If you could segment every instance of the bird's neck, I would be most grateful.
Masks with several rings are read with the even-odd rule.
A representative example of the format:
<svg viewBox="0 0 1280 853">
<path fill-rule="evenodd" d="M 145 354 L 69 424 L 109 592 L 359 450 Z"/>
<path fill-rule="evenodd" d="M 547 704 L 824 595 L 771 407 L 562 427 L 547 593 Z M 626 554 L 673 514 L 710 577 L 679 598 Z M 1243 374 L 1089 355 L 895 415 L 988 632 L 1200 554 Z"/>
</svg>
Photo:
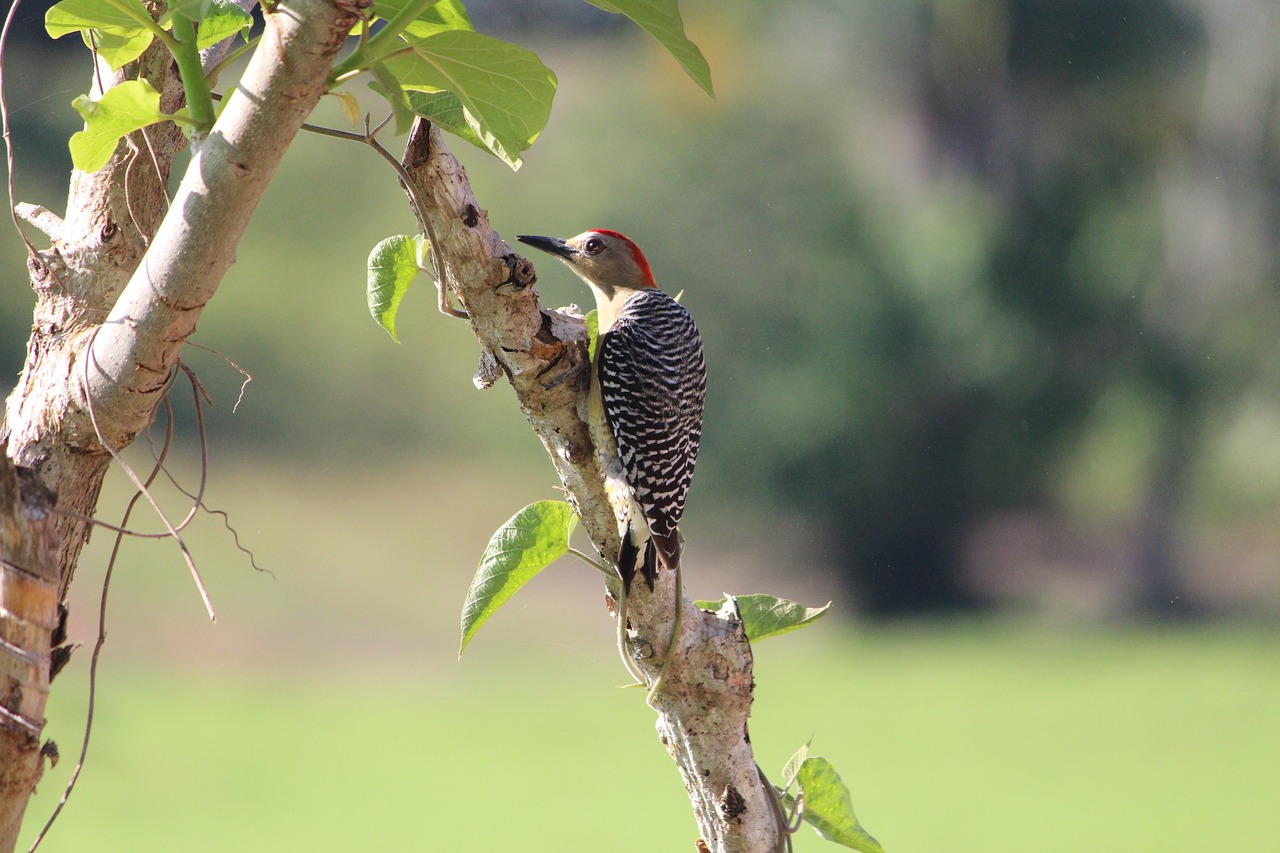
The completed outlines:
<svg viewBox="0 0 1280 853">
<path fill-rule="evenodd" d="M 592 283 L 592 289 L 596 298 L 598 317 L 598 326 L 599 334 L 603 334 L 611 330 L 616 322 L 626 301 L 637 293 L 637 289 L 626 287 L 609 287 L 605 288 Z"/>
</svg>

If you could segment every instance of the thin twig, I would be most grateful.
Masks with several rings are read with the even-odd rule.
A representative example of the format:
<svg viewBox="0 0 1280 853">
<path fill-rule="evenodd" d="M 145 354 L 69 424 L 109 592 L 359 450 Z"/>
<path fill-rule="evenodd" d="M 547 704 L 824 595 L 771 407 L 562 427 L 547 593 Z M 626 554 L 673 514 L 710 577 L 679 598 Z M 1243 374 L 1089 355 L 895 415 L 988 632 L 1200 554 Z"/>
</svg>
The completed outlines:
<svg viewBox="0 0 1280 853">
<path fill-rule="evenodd" d="M 262 36 L 260 35 L 246 40 L 242 45 L 230 51 L 207 72 L 210 87 L 215 86 L 222 71 L 234 61 L 256 45 Z M 216 100 L 220 100 L 220 96 L 211 92 L 211 96 Z"/>
<path fill-rule="evenodd" d="M 148 532 L 125 528 L 102 520 L 95 517 L 74 511 L 61 508 L 55 506 L 51 511 L 55 514 L 111 531 L 120 535 L 141 539 L 162 539 L 171 538 L 171 534 L 167 532 Z M 176 529 L 180 530 L 186 525 L 177 525 Z"/>
<path fill-rule="evenodd" d="M 303 123 L 302 129 L 317 134 L 367 144 L 395 169 L 427 234 L 428 254 L 432 267 L 432 272 L 440 293 L 440 310 L 447 315 L 465 319 L 468 315 L 465 311 L 453 308 L 448 302 L 448 286 L 443 275 L 444 267 L 437 249 L 438 243 L 428 211 L 428 207 L 418 188 L 401 162 L 376 140 L 376 134 L 382 130 L 391 119 L 390 114 L 372 130 L 368 126 L 369 119 L 366 114 L 366 132 L 361 134 Z"/>
<path fill-rule="evenodd" d="M 192 370 L 184 363 L 180 362 L 181 367 L 192 383 L 201 455 L 201 476 L 198 494 L 193 494 L 185 489 L 166 467 L 164 473 L 176 490 L 194 501 L 194 508 L 202 509 L 207 513 L 221 516 L 225 528 L 231 533 L 236 548 L 248 557 L 251 565 L 257 571 L 275 577 L 273 573 L 257 564 L 255 554 L 241 543 L 238 532 L 231 524 L 229 515 L 225 511 L 210 508 L 205 504 L 203 499 L 209 466 L 208 461 L 208 445 L 207 432 L 200 400 L 201 396 L 211 404 L 211 398 Z"/>
<path fill-rule="evenodd" d="M 106 641 L 106 619 L 108 595 L 113 572 L 126 531 L 126 525 L 138 501 L 144 495 L 144 488 L 139 488 L 130 499 L 123 514 L 117 533 L 104 575 L 99 607 L 98 634 L 90 660 L 88 701 L 83 739 L 77 763 L 58 803 L 30 847 L 28 853 L 34 853 L 46 836 L 68 801 L 86 761 L 94 719 L 97 693 L 97 673 L 100 656 Z M 145 485 L 150 486 L 163 468 L 165 460 L 172 445 L 173 431 L 172 409 L 167 409 L 165 441 Z"/>
<path fill-rule="evenodd" d="M 130 156 L 126 167 L 123 181 L 124 197 L 127 212 L 131 223 L 135 231 L 139 233 L 145 247 L 149 248 L 150 240 L 133 209 L 130 177 L 134 166 L 141 157 L 141 150 L 131 138 L 127 140 Z"/>
<path fill-rule="evenodd" d="M 182 488 L 167 468 L 163 469 L 166 476 L 180 492 L 193 501 L 192 507 L 182 521 L 173 527 L 172 531 L 182 531 L 192 522 L 204 504 L 202 499 L 207 479 L 208 464 L 207 451 L 207 440 L 200 401 L 201 394 L 208 396 L 190 369 L 180 362 L 179 366 L 185 371 L 192 382 L 201 449 L 201 475 L 198 493 L 194 495 Z M 137 531 L 114 525 L 96 518 L 70 510 L 61 509 L 54 506 L 53 512 L 113 531 L 120 535 L 144 539 L 161 539 L 173 537 L 171 532 L 147 532 Z M 172 433 L 173 409 L 167 392 L 163 400 L 166 416 L 167 432 Z M 168 454 L 170 437 L 167 433 L 163 453 Z M 151 437 L 148 430 L 148 442 Z"/>
<path fill-rule="evenodd" d="M 219 350 L 200 344 L 188 341 L 187 346 L 203 350 L 213 354 L 221 358 L 235 370 L 243 376 L 244 380 L 241 385 L 237 399 L 231 410 L 234 415 L 238 411 L 239 406 L 243 400 L 246 388 L 254 378 L 249 372 Z"/>
<path fill-rule="evenodd" d="M 101 326 L 97 326 L 93 331 L 85 347 L 85 355 L 83 359 L 82 380 L 88 413 L 98 439 L 104 448 L 121 467 L 129 478 L 144 495 L 177 544 L 211 620 L 216 622 L 216 613 L 190 551 L 184 540 L 168 519 L 147 487 L 114 447 L 106 439 L 98 425 L 94 409 L 88 374 L 88 364 L 92 359 L 92 347 Z M 176 374 L 176 368 L 167 381 L 171 384 Z"/>
<path fill-rule="evenodd" d="M 16 210 L 14 186 L 14 175 L 15 159 L 8 118 L 8 108 L 4 90 L 4 69 L 7 41 L 11 25 L 22 0 L 13 0 L 0 31 L 0 129 L 2 129 L 6 152 L 7 174 L 7 195 L 9 212 L 14 226 L 27 249 L 29 257 L 43 269 L 44 263 L 35 247 L 26 236 L 20 225 Z"/>
</svg>

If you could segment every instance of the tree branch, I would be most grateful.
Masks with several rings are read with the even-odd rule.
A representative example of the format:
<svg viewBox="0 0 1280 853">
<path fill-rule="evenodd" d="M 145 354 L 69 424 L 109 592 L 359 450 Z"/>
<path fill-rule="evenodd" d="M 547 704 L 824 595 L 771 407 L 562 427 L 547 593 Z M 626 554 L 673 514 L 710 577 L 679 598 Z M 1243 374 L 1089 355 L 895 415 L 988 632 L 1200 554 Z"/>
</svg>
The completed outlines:
<svg viewBox="0 0 1280 853">
<path fill-rule="evenodd" d="M 90 345 L 89 394 L 94 399 L 98 425 L 109 442 L 126 443 L 149 424 L 182 347 L 234 258 L 240 239 L 267 184 L 296 133 L 321 96 L 332 61 L 367 0 L 293 0 L 266 14 L 267 31 L 208 138 L 198 146 L 173 203 L 174 214 L 164 218 L 151 246 Z"/>
<path fill-rule="evenodd" d="M 489 225 L 470 188 L 464 169 L 446 148 L 437 129 L 419 119 L 410 136 L 404 162 L 440 245 L 435 247 L 445 281 L 461 300 L 482 347 L 495 359 L 510 380 L 523 411 L 547 451 L 593 543 L 612 561 L 620 544 L 600 469 L 584 420 L 589 372 L 581 314 L 540 308 L 532 264 L 515 253 Z M 775 850 L 781 835 L 771 802 L 753 758 L 747 731 L 753 688 L 751 651 L 740 622 L 702 611 L 683 599 L 683 627 L 661 689 L 653 698 L 659 735 L 683 776 L 705 845 L 716 853 Z M 676 609 L 675 579 L 663 572 L 653 594 L 637 583 L 628 601 L 627 652 L 650 685 L 657 678 L 674 628 Z M 616 599 L 617 582 L 609 586 Z"/>
</svg>

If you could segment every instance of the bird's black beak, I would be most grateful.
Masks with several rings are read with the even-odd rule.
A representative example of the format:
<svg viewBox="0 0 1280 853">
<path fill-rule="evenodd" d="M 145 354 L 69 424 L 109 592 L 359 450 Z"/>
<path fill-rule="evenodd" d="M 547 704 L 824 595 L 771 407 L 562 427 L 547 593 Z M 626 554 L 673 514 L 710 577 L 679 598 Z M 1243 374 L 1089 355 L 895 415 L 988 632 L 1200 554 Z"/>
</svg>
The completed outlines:
<svg viewBox="0 0 1280 853">
<path fill-rule="evenodd" d="M 571 260 L 576 251 L 563 239 L 543 236 L 517 235 L 516 239 L 523 243 L 566 260 Z"/>
</svg>

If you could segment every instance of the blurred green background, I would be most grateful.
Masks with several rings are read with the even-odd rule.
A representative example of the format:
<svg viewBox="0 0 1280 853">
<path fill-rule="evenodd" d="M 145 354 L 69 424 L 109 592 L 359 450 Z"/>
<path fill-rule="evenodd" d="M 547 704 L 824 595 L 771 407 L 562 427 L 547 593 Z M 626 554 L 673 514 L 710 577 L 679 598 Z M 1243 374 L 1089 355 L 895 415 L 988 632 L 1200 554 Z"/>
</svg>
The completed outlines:
<svg viewBox="0 0 1280 853">
<path fill-rule="evenodd" d="M 766 2 L 683 2 L 688 31 L 710 60 L 719 98 L 712 103 L 636 28 L 578 2 L 474 3 L 477 28 L 534 48 L 561 80 L 551 122 L 516 174 L 458 141 L 480 200 L 504 236 L 616 227 L 643 245 L 663 286 L 683 293 L 706 338 L 711 386 L 702 457 L 685 524 L 693 595 L 764 591 L 836 607 L 818 628 L 760 645 L 752 738 L 768 771 L 808 739 L 842 771 L 864 823 L 891 851 L 1164 850 L 1193 843 L 1230 851 L 1270 851 L 1280 788 L 1280 367 L 1280 19 L 1269 0 Z M 220 618 L 210 627 L 176 551 L 160 542 L 128 542 L 113 582 L 91 759 L 48 850 L 621 850 L 691 849 L 695 830 L 680 785 L 618 660 L 595 572 L 566 562 L 536 580 L 456 659 L 458 609 L 488 534 L 526 502 L 558 495 L 552 471 L 505 386 L 480 394 L 470 385 L 478 350 L 467 327 L 437 314 L 426 282 L 406 298 L 396 347 L 366 313 L 363 262 L 377 240 L 414 227 L 391 171 L 365 148 L 305 134 L 291 150 L 195 339 L 254 375 L 234 413 L 241 377 L 219 354 L 189 347 L 185 356 L 214 395 L 210 505 L 224 511 L 268 575 L 256 573 L 215 516 L 202 519 L 191 537 Z M 89 82 L 83 50 L 40 40 L 41 3 L 21 9 L 4 76 L 17 149 L 16 198 L 62 210 L 76 116 L 68 104 Z M 63 752 L 27 816 L 31 836 L 59 797 L 82 736 L 88 647 L 55 682 L 48 730 Z M 32 307 L 19 239 L 0 240 L 0 392 L 20 370 Z M 95 535 L 73 588 L 72 638 L 92 645 L 109 539 Z M 590 303 L 585 287 L 546 263 L 538 286 L 546 304 Z M 191 406 L 179 399 L 182 480 L 197 478 Z M 100 510 L 116 519 L 129 493 L 114 473 Z M 646 828 L 617 839 L 614 828 L 638 809 Z M 323 103 L 314 121 L 341 126 L 337 106 Z M 823 846 L 805 829 L 801 850 Z"/>
</svg>

